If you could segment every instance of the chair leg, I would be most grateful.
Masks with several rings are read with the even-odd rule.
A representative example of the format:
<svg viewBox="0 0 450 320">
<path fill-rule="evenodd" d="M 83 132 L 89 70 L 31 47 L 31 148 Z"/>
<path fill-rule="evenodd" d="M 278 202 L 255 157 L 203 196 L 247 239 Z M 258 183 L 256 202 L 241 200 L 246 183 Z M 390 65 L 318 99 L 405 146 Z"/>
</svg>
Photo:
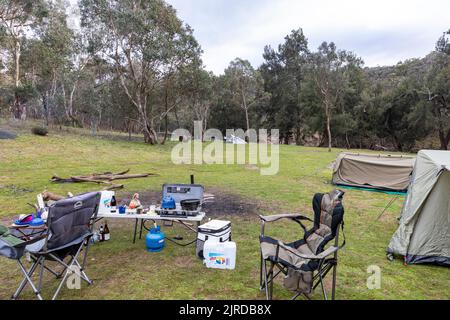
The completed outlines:
<svg viewBox="0 0 450 320">
<path fill-rule="evenodd" d="M 32 281 L 31 277 L 34 272 L 36 269 L 39 263 L 39 261 L 34 263 L 28 272 L 27 272 L 25 268 L 20 260 L 17 260 L 19 266 L 21 270 L 25 277 L 24 279 L 15 293 L 12 297 L 13 301 L 17 299 L 27 283 L 29 283 L 32 288 L 33 291 L 39 300 L 43 300 L 43 299 L 38 289 L 37 289 Z"/>
<path fill-rule="evenodd" d="M 57 278 L 60 278 L 63 272 L 59 273 L 56 272 L 51 269 L 44 264 L 44 269 L 51 273 L 52 274 Z M 32 255 L 33 262 L 36 262 L 38 258 L 37 258 L 33 256 Z"/>
<path fill-rule="evenodd" d="M 334 264 L 333 271 L 332 288 L 332 298 L 331 298 L 334 302 L 335 298 L 336 285 L 337 273 L 337 260 Z"/>
<path fill-rule="evenodd" d="M 55 256 L 51 254 L 50 255 L 53 259 L 65 267 L 64 272 L 63 270 L 64 275 L 70 271 L 71 271 L 77 274 L 82 279 L 88 283 L 89 285 L 93 283 L 89 280 L 89 279 L 85 274 L 82 267 L 77 260 L 82 248 L 81 245 L 76 254 L 75 253 L 68 264 L 67 264 L 62 260 Z M 71 267 L 76 263 L 80 270 L 72 270 Z"/>
<path fill-rule="evenodd" d="M 90 280 L 85 278 L 85 274 L 80 269 L 80 273 L 71 268 L 76 264 L 82 269 L 76 258 L 80 252 L 81 246 L 76 255 L 73 256 L 68 264 L 65 264 L 64 261 L 57 259 L 57 261 L 65 266 L 64 276 L 63 277 L 59 285 L 52 298 L 52 300 L 56 300 L 56 299 L 60 292 L 64 283 L 66 283 L 67 277 L 68 277 L 70 272 L 73 272 L 77 274 L 80 278 L 84 280 L 90 284 Z"/>
<path fill-rule="evenodd" d="M 70 263 L 68 268 L 66 268 L 64 275 L 59 285 L 52 298 L 52 300 L 56 300 L 57 297 L 59 293 L 62 288 L 63 284 L 65 283 L 71 269 L 70 267 L 72 266 L 73 258 Z"/>
<path fill-rule="evenodd" d="M 90 242 L 91 238 L 87 239 L 84 245 L 85 247 L 83 261 L 82 265 L 82 269 L 84 269 L 86 265 L 87 262 L 88 252 L 90 248 L 91 244 Z"/>
<path fill-rule="evenodd" d="M 267 268 L 267 264 L 265 260 L 263 262 L 263 268 L 264 286 L 266 296 L 266 300 L 269 300 L 269 296 L 268 281 Z"/>
<path fill-rule="evenodd" d="M 64 274 L 64 275 L 52 299 L 52 300 L 56 300 L 57 297 L 70 272 L 74 272 L 76 274 L 89 285 L 93 284 L 92 283 L 92 282 L 88 277 L 84 271 L 82 265 L 78 262 L 78 258 L 83 248 L 84 244 L 85 243 L 81 244 L 76 253 L 74 254 L 69 263 L 66 264 L 64 261 L 55 256 L 51 254 L 51 257 L 56 261 L 65 267 Z M 75 265 L 78 266 L 79 270 L 78 270 L 71 268 Z"/>
<path fill-rule="evenodd" d="M 269 283 L 270 287 L 269 292 L 269 300 L 272 300 L 273 298 L 273 292 L 274 274 L 274 267 L 275 265 L 272 261 L 271 264 L 269 271 Z"/>
<path fill-rule="evenodd" d="M 260 290 L 262 291 L 264 288 L 263 270 L 263 266 L 264 260 L 262 255 L 261 253 L 260 264 Z"/>
<path fill-rule="evenodd" d="M 44 265 L 45 258 L 41 258 L 40 264 L 39 279 L 38 286 L 38 290 L 41 291 L 42 286 L 42 282 L 43 278 L 45 263 Z"/>
<path fill-rule="evenodd" d="M 327 297 L 326 289 L 325 288 L 322 275 L 320 273 L 320 281 L 323 294 L 324 298 L 324 300 L 328 300 Z"/>
<path fill-rule="evenodd" d="M 77 260 L 76 258 L 74 261 L 80 269 L 80 274 L 81 272 L 82 276 L 81 278 L 86 281 L 88 285 L 92 285 L 92 282 L 84 271 L 84 269 Z"/>
</svg>

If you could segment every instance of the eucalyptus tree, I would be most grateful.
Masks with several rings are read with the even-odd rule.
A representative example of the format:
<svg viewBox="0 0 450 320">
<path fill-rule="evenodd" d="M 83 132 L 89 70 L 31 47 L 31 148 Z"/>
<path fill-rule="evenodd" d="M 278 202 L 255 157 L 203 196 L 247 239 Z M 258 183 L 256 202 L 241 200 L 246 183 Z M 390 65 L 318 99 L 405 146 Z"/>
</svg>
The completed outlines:
<svg viewBox="0 0 450 320">
<path fill-rule="evenodd" d="M 72 56 L 75 48 L 74 33 L 69 27 L 67 23 L 67 16 L 65 10 L 65 1 L 57 0 L 48 4 L 48 14 L 46 18 L 34 28 L 34 37 L 25 43 L 23 55 L 23 68 L 30 79 L 25 79 L 25 81 L 31 82 L 32 87 L 36 90 L 41 100 L 44 117 L 47 125 L 51 117 L 55 118 L 59 123 L 66 122 L 79 123 L 73 111 L 73 99 L 74 91 L 70 89 L 65 89 L 68 85 L 68 79 L 71 75 L 73 67 Z"/>
<path fill-rule="evenodd" d="M 301 98 L 302 94 L 302 88 L 307 68 L 309 52 L 307 39 L 303 33 L 302 29 L 294 30 L 284 38 L 285 42 L 278 46 L 278 51 L 269 46 L 265 47 L 263 56 L 265 60 L 260 69 L 265 85 L 265 91 L 270 94 L 270 102 L 260 110 L 259 115 L 264 124 L 280 130 L 280 138 L 287 144 L 293 135 L 295 135 L 297 144 L 301 143 L 301 135 L 302 130 L 305 125 L 304 116 L 304 105 Z"/>
<path fill-rule="evenodd" d="M 189 128 L 193 126 L 193 121 L 198 121 L 202 122 L 202 134 L 208 129 L 209 121 L 212 109 L 216 104 L 218 91 L 224 89 L 216 86 L 217 79 L 212 72 L 209 72 L 204 69 L 201 59 L 195 59 L 191 64 L 182 69 L 179 75 L 180 87 L 182 93 L 183 101 L 180 105 L 184 106 L 185 115 L 191 123 L 187 124 Z M 179 119 L 177 114 L 177 123 L 180 127 Z"/>
<path fill-rule="evenodd" d="M 254 69 L 249 61 L 237 58 L 231 62 L 229 66 L 225 71 L 226 84 L 232 96 L 232 102 L 244 112 L 247 130 L 251 129 L 249 113 L 251 109 L 263 105 L 268 99 L 267 95 L 264 90 L 264 81 L 259 71 Z"/>
<path fill-rule="evenodd" d="M 165 81 L 184 66 L 200 55 L 201 50 L 192 33 L 192 29 L 186 25 L 177 17 L 175 9 L 161 0 L 149 0 L 145 1 L 133 0 L 80 0 L 81 24 L 84 32 L 90 36 L 90 48 L 92 52 L 97 51 L 102 58 L 114 65 L 115 75 L 119 80 L 122 89 L 136 110 L 139 116 L 138 120 L 142 128 L 145 141 L 151 144 L 159 143 L 156 130 L 157 126 L 157 121 L 161 121 L 170 110 L 166 110 L 156 103 L 155 94 Z"/>
<path fill-rule="evenodd" d="M 319 47 L 317 52 L 312 53 L 310 56 L 311 78 L 314 84 L 317 95 L 319 97 L 325 119 L 325 127 L 328 143 L 328 148 L 331 153 L 332 145 L 332 128 L 331 128 L 333 113 L 343 102 L 346 90 L 350 84 L 350 77 L 352 73 L 363 65 L 362 60 L 350 52 L 343 50 L 338 50 L 333 42 L 329 43 L 323 42 Z"/>
<path fill-rule="evenodd" d="M 436 54 L 431 68 L 427 76 L 425 83 L 426 98 L 429 103 L 431 115 L 433 119 L 432 123 L 434 124 L 433 129 L 438 132 L 440 142 L 442 150 L 447 150 L 450 142 L 450 43 L 449 38 L 450 34 L 450 30 L 443 34 L 441 38 L 438 41 L 436 47 Z"/>
<path fill-rule="evenodd" d="M 33 27 L 47 15 L 46 1 L 42 0 L 0 0 L 0 32 L 4 42 L 13 60 L 14 69 L 13 73 L 14 85 L 14 101 L 10 110 L 16 119 L 26 119 L 26 109 L 22 103 L 20 95 L 21 77 L 21 65 L 22 45 L 24 40 Z"/>
</svg>

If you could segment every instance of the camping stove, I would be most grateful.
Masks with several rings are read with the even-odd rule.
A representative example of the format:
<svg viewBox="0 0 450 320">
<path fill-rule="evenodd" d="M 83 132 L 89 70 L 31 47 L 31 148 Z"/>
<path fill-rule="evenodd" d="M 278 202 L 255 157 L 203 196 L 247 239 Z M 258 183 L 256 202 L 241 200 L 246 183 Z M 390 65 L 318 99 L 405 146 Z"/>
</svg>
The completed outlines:
<svg viewBox="0 0 450 320">
<path fill-rule="evenodd" d="M 200 214 L 200 210 L 191 211 L 179 209 L 175 209 L 171 210 L 167 209 L 163 209 L 160 207 L 156 207 L 156 212 L 159 216 L 164 217 L 194 217 Z"/>
<path fill-rule="evenodd" d="M 204 190 L 203 186 L 192 184 L 165 184 L 163 188 L 162 196 L 164 204 L 164 199 L 172 198 L 175 203 L 175 208 L 173 208 L 162 205 L 156 208 L 156 213 L 163 217 L 194 217 L 200 214 Z"/>
</svg>

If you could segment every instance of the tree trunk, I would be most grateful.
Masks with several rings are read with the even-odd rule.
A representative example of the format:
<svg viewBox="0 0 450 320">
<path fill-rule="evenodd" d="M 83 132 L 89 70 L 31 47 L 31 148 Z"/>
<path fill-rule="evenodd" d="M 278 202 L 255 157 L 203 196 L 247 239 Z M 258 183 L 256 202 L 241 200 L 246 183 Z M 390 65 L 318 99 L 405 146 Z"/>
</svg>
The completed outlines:
<svg viewBox="0 0 450 320">
<path fill-rule="evenodd" d="M 146 123 L 143 130 L 144 138 L 145 143 L 150 143 L 148 144 L 154 145 L 158 144 L 158 142 L 157 135 L 154 129 L 150 126 L 146 120 L 145 121 Z"/>
<path fill-rule="evenodd" d="M 328 145 L 328 151 L 331 152 L 332 150 L 332 142 L 331 125 L 331 118 L 330 109 L 328 105 L 325 106 L 326 110 L 326 118 L 327 122 L 326 127 L 327 127 Z"/>
<path fill-rule="evenodd" d="M 251 130 L 250 129 L 249 117 L 248 110 L 246 107 L 245 109 L 246 123 L 247 127 L 247 131 Z"/>
<path fill-rule="evenodd" d="M 13 110 L 14 118 L 17 119 L 21 119 L 22 117 L 22 112 L 19 94 L 18 91 L 20 84 L 20 65 L 21 47 L 20 40 L 16 38 L 15 45 L 14 53 L 15 61 L 15 90 L 14 105 Z"/>
<path fill-rule="evenodd" d="M 165 125 L 165 129 L 163 141 L 161 143 L 163 146 L 166 142 L 166 141 L 168 134 L 168 102 L 169 104 L 168 89 L 166 85 L 165 96 L 165 115 L 164 119 Z"/>
<path fill-rule="evenodd" d="M 349 149 L 350 151 L 351 147 L 348 136 L 348 132 L 346 132 L 345 135 L 347 147 L 348 151 Z"/>
<path fill-rule="evenodd" d="M 441 146 L 441 150 L 448 150 L 448 146 L 450 142 L 450 129 L 449 129 L 446 136 L 443 130 L 439 130 L 439 135 Z"/>
<path fill-rule="evenodd" d="M 44 112 L 45 122 L 47 127 L 49 124 L 49 108 L 48 103 L 47 92 L 43 93 L 45 94 L 42 94 L 42 101 Z"/>
</svg>

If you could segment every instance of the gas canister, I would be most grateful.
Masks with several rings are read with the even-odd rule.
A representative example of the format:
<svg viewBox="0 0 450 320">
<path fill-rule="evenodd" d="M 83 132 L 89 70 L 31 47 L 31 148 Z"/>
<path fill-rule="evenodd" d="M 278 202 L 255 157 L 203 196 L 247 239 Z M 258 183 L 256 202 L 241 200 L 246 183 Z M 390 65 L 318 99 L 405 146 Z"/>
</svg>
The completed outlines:
<svg viewBox="0 0 450 320">
<path fill-rule="evenodd" d="M 161 231 L 159 226 L 155 227 L 157 228 L 151 228 L 149 232 L 146 237 L 146 243 L 147 251 L 150 252 L 158 252 L 162 251 L 165 245 L 165 234 Z"/>
</svg>

